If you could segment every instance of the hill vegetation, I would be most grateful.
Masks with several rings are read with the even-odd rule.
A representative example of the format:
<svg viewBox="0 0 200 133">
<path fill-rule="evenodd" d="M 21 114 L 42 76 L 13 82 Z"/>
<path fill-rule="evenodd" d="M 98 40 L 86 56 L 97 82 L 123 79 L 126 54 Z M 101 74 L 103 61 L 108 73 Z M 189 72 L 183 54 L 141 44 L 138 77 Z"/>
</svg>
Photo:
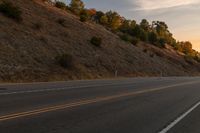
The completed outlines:
<svg viewBox="0 0 200 133">
<path fill-rule="evenodd" d="M 115 76 L 117 70 L 119 76 L 123 77 L 128 76 L 172 76 L 199 75 L 200 69 L 200 56 L 198 52 L 192 49 L 192 45 L 189 41 L 183 42 L 176 41 L 165 22 L 157 21 L 149 22 L 144 18 L 139 24 L 134 20 L 128 20 L 121 16 L 116 12 L 112 11 L 104 12 L 93 9 L 86 9 L 84 3 L 80 0 L 74 0 L 68 5 L 60 1 L 53 2 L 48 0 L 15 0 L 15 3 L 11 0 L 0 0 L 0 77 L 1 81 L 45 81 L 58 80 L 106 78 Z"/>
<path fill-rule="evenodd" d="M 84 7 L 84 3 L 80 0 L 71 0 L 71 2 L 68 6 L 64 3 L 59 1 L 55 2 L 55 5 L 60 4 L 58 5 L 63 5 L 57 8 L 62 8 L 69 11 L 70 11 L 80 17 L 81 22 L 90 21 L 88 20 L 95 22 L 104 26 L 108 29 L 114 33 L 119 34 L 123 40 L 133 43 L 135 43 L 136 40 L 140 40 L 147 43 L 154 45 L 161 48 L 165 48 L 165 45 L 169 45 L 173 47 L 174 50 L 181 52 L 197 61 L 200 61 L 200 53 L 192 49 L 192 43 L 188 41 L 184 42 L 180 42 L 178 41 L 174 38 L 172 33 L 170 32 L 166 23 L 161 21 L 154 21 L 150 23 L 145 19 L 142 20 L 139 24 L 134 20 L 128 20 L 114 11 L 109 11 L 105 13 L 101 11 L 96 11 L 96 9 L 85 9 Z"/>
<path fill-rule="evenodd" d="M 6 1 L 2 1 L 2 3 L 0 5 L 0 12 L 4 14 L 6 16 L 15 20 L 19 22 L 20 21 L 22 20 L 21 15 L 22 13 L 19 8 L 15 6 L 11 3 Z"/>
</svg>

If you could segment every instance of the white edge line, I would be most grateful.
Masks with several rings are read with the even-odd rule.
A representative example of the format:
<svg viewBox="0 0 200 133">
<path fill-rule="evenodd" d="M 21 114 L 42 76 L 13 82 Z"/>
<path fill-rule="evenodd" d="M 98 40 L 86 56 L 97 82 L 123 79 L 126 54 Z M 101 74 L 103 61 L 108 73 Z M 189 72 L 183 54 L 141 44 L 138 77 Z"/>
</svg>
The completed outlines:
<svg viewBox="0 0 200 133">
<path fill-rule="evenodd" d="M 198 107 L 199 107 L 200 103 L 200 101 L 192 107 L 186 112 L 176 119 L 165 128 L 158 133 L 167 133 L 169 131 L 182 120 L 194 110 Z"/>
</svg>

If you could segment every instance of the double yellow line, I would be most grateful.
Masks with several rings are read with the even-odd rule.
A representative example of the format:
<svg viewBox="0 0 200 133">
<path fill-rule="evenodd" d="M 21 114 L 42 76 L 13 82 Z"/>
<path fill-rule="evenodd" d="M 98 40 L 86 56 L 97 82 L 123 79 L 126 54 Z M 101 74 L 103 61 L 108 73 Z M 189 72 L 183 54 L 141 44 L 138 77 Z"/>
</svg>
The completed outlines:
<svg viewBox="0 0 200 133">
<path fill-rule="evenodd" d="M 158 88 L 144 90 L 133 92 L 128 92 L 120 94 L 118 94 L 110 96 L 101 97 L 93 99 L 80 101 L 71 103 L 69 103 L 61 105 L 54 106 L 48 107 L 43 108 L 30 111 L 20 112 L 21 113 L 16 113 L 0 116 L 0 122 L 13 119 L 20 118 L 28 116 L 30 116 L 44 113 L 49 112 L 65 109 L 75 107 L 94 103 L 107 101 L 119 98 L 141 94 L 152 92 L 163 90 L 169 88 L 181 86 L 186 85 L 197 83 L 199 83 L 199 81 L 195 81 L 191 82 L 181 83 L 178 84 L 170 85 L 162 87 L 158 87 Z"/>
</svg>

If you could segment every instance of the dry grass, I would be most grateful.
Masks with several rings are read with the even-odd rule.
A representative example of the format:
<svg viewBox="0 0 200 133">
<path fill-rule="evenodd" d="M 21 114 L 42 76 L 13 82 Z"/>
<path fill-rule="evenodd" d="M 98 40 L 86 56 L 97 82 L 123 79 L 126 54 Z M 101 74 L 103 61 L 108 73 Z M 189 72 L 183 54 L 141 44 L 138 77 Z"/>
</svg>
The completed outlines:
<svg viewBox="0 0 200 133">
<path fill-rule="evenodd" d="M 185 61 L 184 57 L 169 49 L 163 50 L 148 44 L 138 43 L 137 47 L 120 39 L 119 37 L 103 28 L 102 26 L 91 23 L 83 23 L 79 21 L 79 18 L 53 6 L 45 4 L 38 0 L 33 1 L 27 0 L 15 0 L 16 6 L 19 6 L 22 11 L 23 22 L 19 24 L 1 14 L 0 15 L 0 80 L 3 81 L 15 82 L 30 81 L 49 81 L 60 80 L 83 79 L 105 78 L 109 78 L 114 76 L 115 69 L 117 69 L 120 76 L 159 76 L 161 71 L 166 76 L 199 75 L 199 64 L 195 62 L 196 63 L 191 64 Z M 55 62 L 55 57 L 69 52 L 73 57 L 75 61 L 75 69 L 65 69 L 59 66 Z M 95 47 L 90 44 L 90 41 L 93 36 L 97 36 L 102 38 L 101 48 Z M 58 20 L 61 18 L 65 20 L 60 27 Z M 146 49 L 148 52 L 144 53 L 142 49 Z M 9 0 L 8 1 L 13 2 L 13 0 Z"/>
</svg>

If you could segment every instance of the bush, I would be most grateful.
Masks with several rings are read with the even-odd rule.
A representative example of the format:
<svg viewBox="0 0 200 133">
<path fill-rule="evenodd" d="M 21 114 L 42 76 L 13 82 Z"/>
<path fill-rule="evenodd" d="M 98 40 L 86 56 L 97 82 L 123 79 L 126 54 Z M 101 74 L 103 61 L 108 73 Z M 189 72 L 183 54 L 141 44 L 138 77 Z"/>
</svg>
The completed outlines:
<svg viewBox="0 0 200 133">
<path fill-rule="evenodd" d="M 65 25 L 66 20 L 61 18 L 57 20 L 57 23 L 63 26 L 63 27 L 67 27 Z"/>
<path fill-rule="evenodd" d="M 154 56 L 153 52 L 152 54 L 151 52 L 150 57 L 153 58 Z"/>
<path fill-rule="evenodd" d="M 140 34 L 140 35 L 139 39 L 145 42 L 149 41 L 148 40 L 148 36 L 147 32 L 146 32 L 142 30 Z"/>
<path fill-rule="evenodd" d="M 3 1 L 0 5 L 0 12 L 4 14 L 4 15 L 17 21 L 22 21 L 22 17 L 21 16 L 22 12 L 20 11 L 19 7 L 14 6 L 12 3 Z"/>
<path fill-rule="evenodd" d="M 194 56 L 194 58 L 193 56 L 194 60 L 198 62 L 199 64 L 200 62 L 200 57 L 198 56 Z"/>
<path fill-rule="evenodd" d="M 56 7 L 62 9 L 66 9 L 67 7 L 65 3 L 59 1 L 58 0 L 55 4 Z"/>
<path fill-rule="evenodd" d="M 155 55 L 159 57 L 164 57 L 165 56 L 163 52 L 155 51 Z"/>
<path fill-rule="evenodd" d="M 184 57 L 185 61 L 191 65 L 194 65 L 195 63 L 193 57 L 189 55 L 185 55 Z"/>
<path fill-rule="evenodd" d="M 64 54 L 56 57 L 56 61 L 61 67 L 66 68 L 71 68 L 73 65 L 73 59 L 72 55 L 68 54 Z"/>
<path fill-rule="evenodd" d="M 102 39 L 98 37 L 92 37 L 91 41 L 90 39 L 91 44 L 92 44 L 97 47 L 100 47 L 102 42 Z"/>
<path fill-rule="evenodd" d="M 165 48 L 166 40 L 164 38 L 160 38 L 158 42 L 158 45 L 157 46 L 161 48 Z"/>
<path fill-rule="evenodd" d="M 131 41 L 131 42 L 133 45 L 137 45 L 140 40 L 137 38 L 133 38 Z"/>
<path fill-rule="evenodd" d="M 39 30 L 44 26 L 40 23 L 34 23 L 33 26 L 34 29 Z"/>
<path fill-rule="evenodd" d="M 120 35 L 120 37 L 123 41 L 128 42 L 129 42 L 134 45 L 138 45 L 137 44 L 139 41 L 139 39 L 135 37 L 133 37 L 127 34 L 122 34 L 124 35 Z"/>
<path fill-rule="evenodd" d="M 143 52 L 146 53 L 149 51 L 147 49 L 143 49 Z"/>
<path fill-rule="evenodd" d="M 81 23 L 82 22 L 86 22 L 88 19 L 88 17 L 84 15 L 81 15 L 80 18 Z"/>
<path fill-rule="evenodd" d="M 148 39 L 151 44 L 156 44 L 158 40 L 158 37 L 156 33 L 154 32 L 150 32 L 148 36 Z"/>
<path fill-rule="evenodd" d="M 89 19 L 89 15 L 87 11 L 88 10 L 82 10 L 80 13 L 80 20 L 81 22 L 85 22 Z"/>
<path fill-rule="evenodd" d="M 131 42 L 131 39 L 129 35 L 125 34 L 121 35 L 120 37 L 123 41 L 130 42 Z"/>
<path fill-rule="evenodd" d="M 44 35 L 40 35 L 42 36 L 39 36 L 39 39 L 42 43 L 47 44 L 48 44 L 48 40 Z"/>
</svg>

